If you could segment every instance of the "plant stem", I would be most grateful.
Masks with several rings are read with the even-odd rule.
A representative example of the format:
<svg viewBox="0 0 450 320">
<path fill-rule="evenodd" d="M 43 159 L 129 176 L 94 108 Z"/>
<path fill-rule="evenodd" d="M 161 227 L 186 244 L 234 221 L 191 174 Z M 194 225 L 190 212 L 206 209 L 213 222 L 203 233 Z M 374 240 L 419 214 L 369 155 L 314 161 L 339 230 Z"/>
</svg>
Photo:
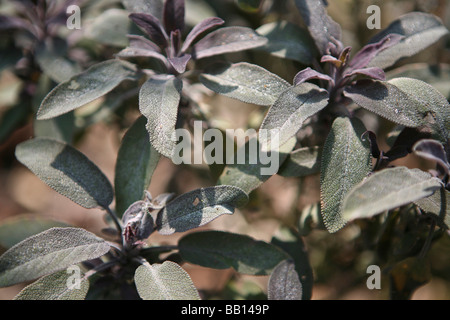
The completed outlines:
<svg viewBox="0 0 450 320">
<path fill-rule="evenodd" d="M 434 230 L 436 225 L 436 221 L 433 219 L 431 222 L 431 224 L 429 232 L 425 242 L 423 246 L 419 255 L 418 259 L 424 259 L 430 248 L 433 236 Z"/>
<path fill-rule="evenodd" d="M 122 227 L 120 222 L 118 218 L 114 212 L 109 208 L 109 206 L 104 207 L 104 208 L 108 213 L 112 219 L 121 237 L 121 239 L 123 238 L 122 231 Z"/>
</svg>

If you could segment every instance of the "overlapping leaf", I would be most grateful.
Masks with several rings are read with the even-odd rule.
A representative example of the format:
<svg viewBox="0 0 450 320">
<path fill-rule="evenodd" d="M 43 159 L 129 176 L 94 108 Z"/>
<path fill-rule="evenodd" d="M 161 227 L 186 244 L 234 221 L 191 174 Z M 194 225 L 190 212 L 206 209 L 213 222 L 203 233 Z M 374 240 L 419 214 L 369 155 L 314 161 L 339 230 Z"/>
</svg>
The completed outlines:
<svg viewBox="0 0 450 320">
<path fill-rule="evenodd" d="M 188 273 L 177 264 L 171 261 L 167 261 L 162 264 L 155 264 L 151 265 L 147 263 L 138 267 L 136 270 L 134 279 L 138 293 L 143 300 L 199 300 L 200 298 L 196 289 Z"/>
<path fill-rule="evenodd" d="M 158 214 L 156 221 L 156 229 L 162 234 L 167 235 L 176 232 L 181 232 L 202 226 L 211 221 L 224 214 L 232 214 L 236 208 L 244 205 L 248 201 L 248 197 L 246 193 L 238 187 L 222 185 L 223 186 L 217 186 L 197 189 L 179 196 L 167 204 Z"/>
<path fill-rule="evenodd" d="M 405 167 L 397 167 L 383 170 L 375 173 L 353 188 L 348 194 L 345 199 L 343 209 L 343 215 L 345 219 L 350 220 L 360 218 L 368 218 L 375 215 L 430 196 L 437 190 L 442 187 L 442 182 L 429 174 L 418 169 L 409 169 Z"/>
<path fill-rule="evenodd" d="M 71 275 L 66 270 L 62 270 L 41 278 L 24 288 L 13 300 L 84 300 L 89 289 L 89 281 L 80 271 L 80 276 L 79 283 L 74 287 L 69 278 Z"/>
<path fill-rule="evenodd" d="M 301 177 L 309 175 L 314 174 L 320 171 L 320 161 L 322 154 L 322 148 L 317 146 L 315 147 L 305 147 L 294 150 L 289 155 L 286 159 L 278 172 L 279 175 L 286 177 Z"/>
<path fill-rule="evenodd" d="M 104 240 L 85 230 L 78 228 L 52 228 L 43 232 L 28 238 L 13 246 L 0 257 L 0 286 L 3 287 L 27 281 L 65 269 L 70 266 L 79 263 L 83 261 L 97 258 L 107 253 L 110 249 L 110 245 Z"/>
<path fill-rule="evenodd" d="M 322 55 L 326 54 L 330 43 L 335 43 L 335 40 L 341 40 L 341 28 L 327 13 L 326 8 L 323 1 L 315 0 L 295 0 L 295 3 L 298 8 L 300 14 L 312 37 L 315 41 L 317 47 Z"/>
<path fill-rule="evenodd" d="M 276 247 L 268 243 L 262 241 L 258 241 L 248 236 L 220 231 L 203 231 L 189 234 L 180 239 L 178 244 L 181 256 L 186 261 L 206 267 L 220 269 L 233 268 L 240 273 L 256 275 L 267 275 L 282 261 L 289 256 Z"/>
<path fill-rule="evenodd" d="M 161 154 L 168 158 L 172 158 L 174 149 L 176 144 L 175 137 L 175 129 L 178 113 L 178 107 L 181 96 L 182 86 L 182 81 L 171 75 L 156 75 L 149 78 L 141 87 L 139 95 L 139 108 L 141 112 L 147 119 L 147 123 L 146 127 L 149 133 L 150 140 L 154 148 Z"/>
<path fill-rule="evenodd" d="M 271 274 L 269 279 L 268 290 L 268 300 L 302 300 L 302 285 L 300 281 L 297 273 L 295 270 L 295 265 L 293 261 L 289 260 L 284 260 L 277 265 Z"/>
<path fill-rule="evenodd" d="M 105 61 L 94 65 L 85 71 L 72 77 L 68 80 L 61 83 L 52 90 L 45 98 L 42 102 L 37 114 L 37 119 L 42 120 L 52 118 L 68 112 L 84 105 L 104 95 L 112 90 L 116 87 L 123 81 L 127 79 L 132 79 L 136 74 L 136 70 L 135 66 L 128 62 L 114 59 Z"/>
<path fill-rule="evenodd" d="M 282 145 L 294 136 L 302 126 L 305 120 L 317 113 L 328 105 L 328 100 L 329 96 L 327 91 L 311 83 L 304 83 L 290 88 L 281 94 L 277 101 L 271 107 L 261 125 L 260 132 L 275 129 L 279 130 L 279 144 Z M 260 135 L 260 141 L 263 146 L 270 146 L 270 139 L 265 139 Z"/>
<path fill-rule="evenodd" d="M 286 21 L 282 21 L 278 22 L 273 22 L 263 25 L 255 31 L 268 39 L 268 43 L 258 49 L 269 53 L 275 56 L 297 61 L 306 65 L 310 65 L 317 53 L 317 49 L 308 32 L 304 29 L 296 25 Z"/>
<path fill-rule="evenodd" d="M 234 64 L 222 64 L 214 66 L 201 75 L 200 79 L 203 84 L 210 89 L 220 94 L 249 103 L 266 106 L 272 105 L 277 100 L 281 93 L 290 87 L 290 84 L 278 76 L 256 65 L 243 62 Z"/>
<path fill-rule="evenodd" d="M 249 28 L 236 26 L 234 27 L 224 27 L 210 33 L 195 44 L 192 48 L 193 52 L 192 52 L 194 59 L 200 59 L 212 56 L 245 50 L 256 48 L 263 45 L 267 42 L 266 38 L 259 35 L 253 30 Z"/>
<path fill-rule="evenodd" d="M 346 87 L 344 91 L 344 95 L 350 98 L 360 106 L 398 124 L 408 127 L 418 127 L 424 125 L 430 125 L 442 136 L 448 136 L 449 126 L 449 105 L 445 98 L 435 89 L 431 86 L 419 80 L 408 78 L 397 78 L 387 81 L 362 80 L 351 86 Z"/>
<path fill-rule="evenodd" d="M 16 158 L 27 167 L 40 179 L 56 191 L 70 199 L 81 206 L 88 208 L 102 207 L 105 208 L 112 202 L 114 195 L 113 189 L 109 181 L 96 165 L 80 152 L 66 143 L 61 142 L 48 138 L 36 138 L 24 142 L 18 145 L 16 149 Z"/>
<path fill-rule="evenodd" d="M 122 141 L 118 154 L 115 171 L 115 181 L 116 211 L 119 215 L 123 214 L 128 207 L 134 202 L 142 199 L 144 195 L 144 191 L 148 188 L 154 170 L 160 158 L 159 153 L 151 146 L 149 136 L 145 126 L 146 122 L 146 118 L 142 115 L 126 133 Z"/>
<path fill-rule="evenodd" d="M 385 29 L 372 38 L 368 43 L 375 43 L 379 41 L 387 35 L 391 33 L 399 34 L 405 37 L 399 43 L 379 53 L 372 60 L 369 65 L 375 67 L 386 68 L 391 66 L 400 59 L 405 57 L 409 57 L 421 51 L 437 41 L 448 32 L 447 28 L 444 26 L 439 18 L 431 14 L 420 12 L 412 12 L 402 16 L 393 22 Z"/>
<path fill-rule="evenodd" d="M 334 121 L 331 130 L 326 140 L 323 150 L 321 166 L 321 211 L 325 225 L 329 232 L 336 232 L 346 224 L 346 218 L 342 216 L 342 211 L 344 200 L 348 192 L 368 175 L 371 169 L 371 158 L 370 149 L 368 141 L 363 141 L 361 137 L 366 130 L 362 122 L 356 118 L 352 119 L 340 117 Z"/>
<path fill-rule="evenodd" d="M 240 154 L 244 154 L 244 163 L 240 163 L 239 161 L 228 162 L 219 178 L 218 183 L 224 185 L 232 185 L 240 188 L 248 194 L 254 190 L 276 173 L 294 147 L 296 142 L 295 138 L 291 139 L 284 144 L 280 146 L 278 150 L 272 150 L 269 155 L 263 150 L 256 137 L 253 137 L 236 151 L 238 158 Z M 255 145 L 258 154 L 253 154 L 251 150 L 251 145 Z M 261 155 L 267 155 L 264 160 L 264 162 Z M 250 161 L 251 159 L 256 160 L 255 162 Z"/>
</svg>

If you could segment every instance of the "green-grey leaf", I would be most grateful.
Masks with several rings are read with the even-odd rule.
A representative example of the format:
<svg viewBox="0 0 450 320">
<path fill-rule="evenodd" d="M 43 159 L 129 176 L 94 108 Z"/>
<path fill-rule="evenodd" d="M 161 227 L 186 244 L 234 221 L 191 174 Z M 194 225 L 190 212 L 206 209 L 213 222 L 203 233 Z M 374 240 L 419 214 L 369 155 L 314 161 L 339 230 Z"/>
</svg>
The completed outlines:
<svg viewBox="0 0 450 320">
<path fill-rule="evenodd" d="M 200 76 L 201 82 L 207 87 L 215 92 L 245 102 L 265 106 L 271 105 L 277 100 L 281 93 L 291 86 L 288 82 L 276 75 L 259 66 L 243 62 L 234 64 L 224 64 L 216 65 L 205 73 Z"/>
<path fill-rule="evenodd" d="M 89 26 L 85 28 L 85 36 L 100 43 L 120 47 L 124 47 L 128 45 L 128 41 L 127 34 L 129 33 L 130 21 L 128 17 L 129 13 L 125 10 L 114 8 L 112 8 L 105 11 L 95 18 Z"/>
<path fill-rule="evenodd" d="M 363 180 L 369 173 L 371 169 L 371 158 L 369 142 L 363 141 L 361 137 L 366 130 L 362 122 L 356 118 L 352 119 L 344 117 L 335 118 L 330 132 L 325 142 L 323 150 L 321 165 L 321 211 L 325 225 L 330 233 L 340 230 L 347 223 L 342 214 L 343 203 L 346 195 L 352 188 Z"/>
<path fill-rule="evenodd" d="M 71 274 L 66 271 L 68 270 L 63 270 L 43 277 L 37 280 L 23 289 L 13 300 L 84 300 L 89 289 L 89 281 L 80 271 L 79 287 L 73 286 L 70 281 Z"/>
<path fill-rule="evenodd" d="M 386 68 L 392 65 L 400 59 L 405 57 L 409 57 L 417 53 L 431 45 L 449 32 L 439 18 L 431 14 L 420 12 L 412 12 L 404 15 L 390 24 L 386 29 L 379 33 L 370 40 L 369 43 L 376 43 L 390 33 L 397 33 L 405 37 L 397 44 L 380 52 L 370 63 L 368 67 L 375 67 Z"/>
<path fill-rule="evenodd" d="M 107 253 L 110 249 L 109 244 L 104 240 L 85 230 L 78 228 L 52 228 L 22 241 L 5 252 L 0 258 L 0 287 L 11 286 L 11 285 L 27 281 L 65 269 L 72 265 L 83 261 L 97 258 Z"/>
<path fill-rule="evenodd" d="M 176 232 L 182 232 L 205 225 L 211 221 L 224 214 L 233 214 L 235 208 L 245 205 L 248 201 L 248 197 L 246 193 L 238 187 L 222 185 L 197 189 L 179 196 L 170 202 L 159 212 L 156 220 L 157 230 L 162 234 L 167 235 Z"/>
<path fill-rule="evenodd" d="M 155 264 L 151 265 L 147 263 L 138 267 L 136 270 L 134 279 L 138 293 L 143 300 L 199 300 L 200 298 L 198 293 L 188 273 L 177 264 L 170 261 L 166 261 L 162 264 Z"/>
<path fill-rule="evenodd" d="M 400 77 L 405 77 L 418 79 L 423 81 L 433 86 L 443 95 L 450 101 L 450 65 L 441 63 L 441 64 L 432 65 L 425 63 L 416 63 L 412 64 L 409 64 L 395 69 L 385 74 L 387 80 Z"/>
<path fill-rule="evenodd" d="M 296 294 L 300 294 L 299 298 L 306 300 L 311 299 L 314 282 L 314 277 L 312 268 L 309 259 L 306 245 L 301 235 L 292 229 L 281 227 L 272 238 L 271 243 L 280 248 L 290 256 L 293 263 L 294 270 L 301 285 L 296 284 L 295 287 L 302 290 Z M 289 277 L 296 278 L 292 275 L 289 275 Z"/>
<path fill-rule="evenodd" d="M 268 288 L 268 300 L 302 300 L 302 285 L 300 281 L 297 273 L 295 270 L 295 265 L 293 261 L 289 260 L 284 260 L 277 265 L 273 271 L 269 279 Z"/>
<path fill-rule="evenodd" d="M 381 116 L 391 121 L 404 126 L 414 128 L 428 124 L 432 121 L 437 122 L 437 125 L 446 127 L 445 121 L 449 120 L 442 116 L 448 113 L 447 103 L 442 99 L 445 99 L 437 90 L 419 80 L 404 78 L 397 78 L 387 81 L 381 81 L 367 80 L 359 81 L 354 85 L 347 87 L 344 91 L 344 95 L 351 99 L 360 106 Z M 440 119 L 434 119 L 433 112 Z M 410 90 L 420 88 L 420 91 Z M 434 105 L 437 101 L 438 105 Z"/>
<path fill-rule="evenodd" d="M 322 148 L 318 146 L 313 147 L 306 147 L 300 148 L 291 152 L 280 168 L 278 174 L 285 177 L 301 177 L 317 173 L 320 171 L 320 161 L 322 154 Z"/>
<path fill-rule="evenodd" d="M 328 100 L 329 96 L 327 91 L 313 84 L 305 82 L 297 86 L 293 86 L 286 90 L 270 108 L 260 127 L 260 141 L 263 146 L 270 145 L 271 139 L 265 139 L 261 136 L 261 132 L 266 130 L 279 129 L 279 144 L 282 145 L 294 136 L 302 126 L 305 120 L 317 113 L 328 105 Z"/>
<path fill-rule="evenodd" d="M 131 13 L 141 13 L 150 14 L 162 21 L 163 17 L 164 0 L 122 0 L 121 2 L 127 10 Z"/>
<path fill-rule="evenodd" d="M 254 275 L 269 275 L 279 262 L 288 258 L 288 255 L 276 247 L 264 241 L 258 241 L 248 236 L 232 233 L 220 231 L 202 231 L 188 234 L 182 237 L 179 241 L 178 245 L 180 254 L 185 261 L 205 267 L 219 269 L 233 268 L 240 273 Z"/>
<path fill-rule="evenodd" d="M 17 146 L 15 154 L 17 159 L 34 173 L 40 179 L 56 191 L 70 199 L 76 203 L 86 208 L 90 208 L 101 207 L 105 208 L 112 202 L 114 195 L 113 189 L 109 181 L 96 165 L 80 152 L 68 144 L 48 138 L 36 138 L 23 142 Z"/>
<path fill-rule="evenodd" d="M 43 72 L 47 75 L 54 81 L 58 83 L 66 81 L 77 74 L 81 72 L 81 68 L 76 64 L 63 56 L 63 52 L 61 52 L 62 49 L 55 47 L 59 44 L 57 40 L 52 41 L 48 40 L 46 44 L 42 43 L 37 46 L 35 56 L 36 60 Z"/>
<path fill-rule="evenodd" d="M 285 160 L 294 147 L 296 142 L 295 138 L 291 139 L 283 145 L 280 146 L 278 152 L 274 151 L 271 152 L 268 163 L 261 162 L 261 154 L 266 151 L 262 151 L 256 137 L 253 137 L 236 151 L 237 155 L 244 153 L 245 157 L 244 163 L 239 163 L 238 161 L 228 162 L 218 180 L 218 184 L 227 185 L 232 185 L 240 188 L 248 194 L 266 181 L 278 171 L 279 167 Z M 249 160 L 257 155 L 251 153 L 250 145 L 256 145 L 255 150 L 259 150 L 259 156 L 256 162 L 254 164 Z M 264 171 L 272 172 L 272 174 L 268 174 Z"/>
<path fill-rule="evenodd" d="M 132 79 L 136 74 L 136 69 L 134 65 L 125 61 L 115 59 L 102 62 L 94 65 L 85 71 L 72 77 L 68 80 L 61 83 L 52 90 L 44 99 L 38 111 L 37 116 L 39 120 L 49 119 L 71 111 L 105 95 L 116 87 L 123 81 L 127 79 Z"/>
<path fill-rule="evenodd" d="M 313 41 L 308 31 L 294 24 L 287 21 L 281 21 L 277 22 L 272 22 L 263 25 L 256 30 L 260 35 L 264 36 L 268 39 L 268 43 L 258 49 L 269 53 L 278 57 L 294 60 L 306 65 L 310 65 L 317 54 L 317 50 Z"/>
<path fill-rule="evenodd" d="M 361 218 L 368 218 L 385 211 L 393 209 L 432 195 L 437 190 L 442 187 L 442 182 L 429 174 L 418 169 L 409 169 L 405 167 L 397 167 L 383 170 L 375 173 L 353 188 L 347 195 L 344 201 L 343 212 L 344 219 L 351 220 Z"/>
<path fill-rule="evenodd" d="M 61 222 L 44 217 L 28 214 L 23 214 L 2 220 L 0 227 L 0 245 L 6 248 L 10 248 L 21 241 L 29 237 L 49 229 L 53 227 L 64 227 L 69 226 L 65 223 Z"/>
<path fill-rule="evenodd" d="M 181 93 L 183 85 L 181 80 L 171 75 L 156 75 L 149 78 L 141 87 L 139 95 L 139 108 L 141 112 L 147 119 L 147 123 L 146 127 L 149 133 L 151 142 L 154 148 L 162 155 L 171 159 L 173 155 L 176 142 L 175 127 L 177 119 L 179 102 L 181 97 Z"/>
<path fill-rule="evenodd" d="M 115 171 L 115 180 L 116 212 L 120 217 L 130 205 L 135 202 L 142 199 L 144 195 L 144 191 L 148 188 L 151 178 L 160 158 L 159 153 L 151 146 L 148 133 L 145 126 L 146 122 L 146 118 L 142 116 L 135 121 L 135 122 L 128 130 L 122 141 L 118 154 Z"/>
<path fill-rule="evenodd" d="M 450 136 L 450 104 L 446 98 L 436 89 L 432 86 L 420 80 L 409 78 L 395 78 L 388 81 L 390 84 L 394 85 L 401 90 L 420 103 L 420 109 L 416 111 L 423 116 L 425 122 L 429 124 L 439 136 L 442 142 L 446 143 Z"/>
</svg>

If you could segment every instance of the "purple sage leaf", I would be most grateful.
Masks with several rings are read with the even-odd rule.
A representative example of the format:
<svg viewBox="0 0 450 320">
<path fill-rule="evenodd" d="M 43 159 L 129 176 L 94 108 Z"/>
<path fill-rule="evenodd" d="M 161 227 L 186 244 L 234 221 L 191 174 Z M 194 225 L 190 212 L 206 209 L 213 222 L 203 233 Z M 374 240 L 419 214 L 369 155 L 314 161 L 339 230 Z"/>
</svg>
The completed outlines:
<svg viewBox="0 0 450 320">
<path fill-rule="evenodd" d="M 333 38 L 338 41 L 341 39 L 341 29 L 339 25 L 329 17 L 326 11 L 325 5 L 322 1 L 314 0 L 295 0 L 295 3 L 301 15 L 303 20 L 316 44 L 321 54 L 323 55 L 327 53 L 328 45 L 333 42 Z"/>
<path fill-rule="evenodd" d="M 144 31 L 146 32 L 153 41 L 159 45 L 166 47 L 168 43 L 168 37 L 162 25 L 158 19 L 153 16 L 149 14 L 139 13 L 133 13 L 129 15 L 130 19 Z"/>
<path fill-rule="evenodd" d="M 446 153 L 442 144 L 436 140 L 428 139 L 422 139 L 413 146 L 413 150 L 417 155 L 426 159 L 431 160 L 437 163 L 439 167 L 441 167 L 446 174 L 449 174 L 450 165 L 448 161 Z"/>
<path fill-rule="evenodd" d="M 405 37 L 399 34 L 389 34 L 383 38 L 379 42 L 369 44 L 365 46 L 359 51 L 358 51 L 349 64 L 349 68 L 356 69 L 360 69 L 366 67 L 378 53 L 400 42 L 403 38 Z"/>
<path fill-rule="evenodd" d="M 365 68 L 353 70 L 350 69 L 349 71 L 345 73 L 344 77 L 350 77 L 356 75 L 364 75 L 376 80 L 380 80 L 384 81 L 386 77 L 384 72 L 383 69 L 376 67 L 371 67 L 369 68 Z"/>
<path fill-rule="evenodd" d="M 190 60 L 192 56 L 189 54 L 183 54 L 183 55 L 178 57 L 168 58 L 168 60 L 173 67 L 178 73 L 182 73 L 185 72 L 187 64 Z"/>
<path fill-rule="evenodd" d="M 305 69 L 299 72 L 298 72 L 294 78 L 294 85 L 298 85 L 311 79 L 319 79 L 333 82 L 333 80 L 330 76 L 317 72 L 309 67 Z"/>
<path fill-rule="evenodd" d="M 254 30 L 246 27 L 225 27 L 212 32 L 196 43 L 193 47 L 193 56 L 195 59 L 199 59 L 207 57 L 231 52 L 235 52 L 255 48 L 263 45 L 267 43 L 267 39 L 258 35 Z"/>
<path fill-rule="evenodd" d="M 134 48 L 148 50 L 148 51 L 161 52 L 160 48 L 154 43 L 150 40 L 142 36 L 136 35 L 126 35 L 129 39 L 129 47 Z"/>
<path fill-rule="evenodd" d="M 206 31 L 216 26 L 222 25 L 224 22 L 223 20 L 217 17 L 209 17 L 211 18 L 207 18 L 196 25 L 194 27 L 189 33 L 186 38 L 184 43 L 181 49 L 181 52 L 185 52 L 191 45 L 196 38 L 201 34 Z"/>
<path fill-rule="evenodd" d="M 168 33 L 172 31 L 178 30 L 183 31 L 185 24 L 185 0 L 166 0 L 164 5 L 163 16 L 163 20 L 165 28 Z"/>
</svg>

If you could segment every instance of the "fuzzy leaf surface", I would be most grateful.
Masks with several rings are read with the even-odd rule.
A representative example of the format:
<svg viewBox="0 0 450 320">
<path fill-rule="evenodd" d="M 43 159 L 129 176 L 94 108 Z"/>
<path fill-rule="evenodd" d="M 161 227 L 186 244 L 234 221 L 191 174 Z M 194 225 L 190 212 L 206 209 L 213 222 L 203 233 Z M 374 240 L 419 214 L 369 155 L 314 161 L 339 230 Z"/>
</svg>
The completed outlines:
<svg viewBox="0 0 450 320">
<path fill-rule="evenodd" d="M 336 232 L 346 224 L 346 220 L 342 214 L 343 203 L 346 195 L 352 188 L 363 180 L 369 173 L 371 169 L 371 160 L 370 147 L 368 141 L 363 141 L 361 137 L 366 130 L 362 122 L 356 118 L 352 119 L 340 117 L 333 122 L 332 128 L 325 142 L 323 149 L 321 165 L 321 211 L 325 225 L 330 233 Z"/>
<path fill-rule="evenodd" d="M 174 149 L 176 144 L 174 140 L 175 136 L 175 129 L 178 113 L 178 107 L 181 95 L 183 85 L 181 80 L 171 75 L 156 75 L 149 78 L 141 87 L 139 95 L 139 108 L 141 112 L 147 119 L 147 123 L 146 127 L 148 131 L 151 143 L 158 152 L 168 158 L 172 158 Z"/>
<path fill-rule="evenodd" d="M 71 274 L 66 271 L 68 270 L 63 270 L 43 277 L 37 280 L 23 289 L 13 300 L 84 300 L 89 289 L 89 282 L 80 271 L 80 277 L 79 288 L 75 287 L 69 287 L 70 281 L 68 281 Z"/>
<path fill-rule="evenodd" d="M 200 298 L 196 289 L 188 273 L 177 264 L 170 261 L 165 261 L 164 263 L 151 265 L 147 263 L 138 267 L 136 270 L 134 278 L 137 290 L 140 296 L 144 300 L 199 300 Z"/>
<path fill-rule="evenodd" d="M 7 250 L 0 258 L 0 287 L 11 286 L 11 285 L 35 279 L 67 268 L 72 265 L 79 263 L 83 261 L 97 258 L 107 253 L 110 249 L 110 245 L 103 239 L 83 229 L 82 228 L 52 228 L 24 240 Z"/>
<path fill-rule="evenodd" d="M 353 188 L 348 194 L 345 199 L 343 209 L 343 215 L 345 219 L 350 220 L 361 218 L 368 218 L 375 215 L 430 196 L 443 185 L 439 179 L 433 177 L 429 174 L 418 169 L 409 169 L 405 167 L 397 167 L 383 170 L 375 173 Z"/>
<path fill-rule="evenodd" d="M 72 77 L 68 80 L 61 83 L 52 90 L 43 100 L 37 113 L 37 118 L 41 120 L 53 118 L 78 108 L 106 94 L 115 88 L 123 81 L 127 79 L 132 79 L 136 74 L 136 69 L 134 65 L 125 61 L 113 59 L 102 62 L 92 66 L 85 71 Z"/>
<path fill-rule="evenodd" d="M 283 91 L 289 88 L 290 84 L 283 79 L 276 75 L 259 66 L 243 62 L 234 64 L 221 64 L 211 68 L 201 75 L 200 80 L 205 86 L 217 93 L 248 103 L 266 106 L 272 105 L 276 101 Z"/>
<path fill-rule="evenodd" d="M 179 196 L 167 204 L 158 214 L 156 221 L 157 229 L 161 234 L 168 235 L 177 232 L 181 232 L 202 226 L 224 214 L 233 214 L 235 208 L 245 205 L 248 200 L 247 194 L 238 187 L 222 185 L 197 189 Z"/>
<path fill-rule="evenodd" d="M 36 175 L 40 179 L 54 190 L 70 199 L 84 208 L 107 207 L 112 202 L 114 195 L 113 189 L 110 182 L 97 166 L 78 150 L 65 143 L 48 138 L 36 138 L 24 142 L 18 145 L 15 152 L 16 158 Z"/>
</svg>

